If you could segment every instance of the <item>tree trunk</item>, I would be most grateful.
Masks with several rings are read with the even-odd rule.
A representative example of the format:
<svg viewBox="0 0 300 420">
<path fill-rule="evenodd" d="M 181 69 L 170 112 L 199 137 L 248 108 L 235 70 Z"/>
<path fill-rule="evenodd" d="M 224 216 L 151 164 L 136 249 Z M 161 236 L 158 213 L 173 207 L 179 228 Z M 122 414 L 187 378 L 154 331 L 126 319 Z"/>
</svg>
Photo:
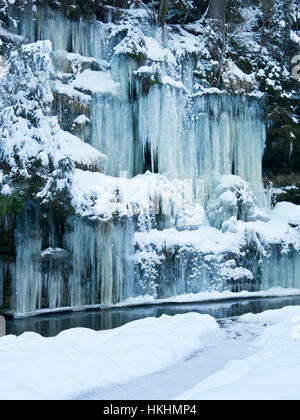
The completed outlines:
<svg viewBox="0 0 300 420">
<path fill-rule="evenodd" d="M 159 11 L 158 16 L 158 20 L 161 26 L 164 27 L 165 22 L 169 6 L 169 0 L 160 0 Z"/>
<path fill-rule="evenodd" d="M 211 18 L 221 21 L 225 20 L 224 19 L 226 6 L 227 4 L 227 0 L 210 0 L 209 2 L 209 6 L 208 17 Z"/>
<path fill-rule="evenodd" d="M 272 23 L 272 19 L 274 15 L 274 0 L 263 0 L 261 1 L 262 19 L 262 45 L 265 45 L 268 39 L 268 32 L 270 32 Z"/>
</svg>

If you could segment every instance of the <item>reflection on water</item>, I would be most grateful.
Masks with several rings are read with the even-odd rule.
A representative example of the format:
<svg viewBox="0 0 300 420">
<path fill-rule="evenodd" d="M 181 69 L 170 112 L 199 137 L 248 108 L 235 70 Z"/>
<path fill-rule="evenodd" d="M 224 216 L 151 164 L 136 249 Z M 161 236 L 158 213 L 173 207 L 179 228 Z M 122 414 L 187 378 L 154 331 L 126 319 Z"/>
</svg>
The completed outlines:
<svg viewBox="0 0 300 420">
<path fill-rule="evenodd" d="M 183 314 L 189 312 L 195 312 L 203 314 L 209 314 L 218 319 L 239 316 L 248 312 L 257 313 L 270 309 L 278 309 L 290 305 L 300 305 L 300 296 L 294 297 L 260 298 L 244 300 L 231 300 L 219 302 L 181 304 L 167 304 L 159 305 L 108 309 L 78 312 L 73 312 L 40 316 L 24 319 L 14 320 L 8 319 L 6 322 L 6 334 L 20 335 L 26 331 L 32 331 L 47 337 L 55 336 L 65 329 L 80 327 L 89 328 L 96 330 L 104 330 L 118 327 L 131 321 L 148 317 L 158 317 L 164 314 L 170 315 Z"/>
</svg>

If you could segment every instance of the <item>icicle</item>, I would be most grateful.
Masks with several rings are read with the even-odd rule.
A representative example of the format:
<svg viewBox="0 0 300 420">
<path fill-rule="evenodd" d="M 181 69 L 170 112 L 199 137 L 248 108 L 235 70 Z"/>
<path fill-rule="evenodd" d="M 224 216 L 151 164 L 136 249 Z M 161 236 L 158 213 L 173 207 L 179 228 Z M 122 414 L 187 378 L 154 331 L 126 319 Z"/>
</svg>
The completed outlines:
<svg viewBox="0 0 300 420">
<path fill-rule="evenodd" d="M 68 19 L 64 14 L 55 10 L 50 7 L 37 5 L 35 12 L 32 8 L 32 6 L 30 2 L 21 9 L 14 8 L 13 15 L 17 18 L 10 21 L 11 25 L 10 30 L 24 37 L 26 41 L 33 42 L 40 40 L 51 40 L 54 50 L 65 50 L 87 56 L 93 56 L 94 58 L 101 59 L 111 53 L 111 47 L 107 39 L 105 25 L 97 21 L 88 21 L 81 18 L 77 20 Z M 11 22 L 18 22 L 17 27 Z M 26 19 L 23 19 L 24 15 L 26 15 Z"/>
<path fill-rule="evenodd" d="M 193 98 L 191 102 L 183 91 L 179 87 L 152 85 L 147 96 L 140 90 L 138 96 L 137 116 L 138 134 L 140 149 L 136 149 L 136 153 L 140 153 L 148 148 L 151 154 L 151 163 L 153 168 L 153 162 L 157 162 L 156 170 L 170 179 L 190 180 L 195 184 L 200 180 L 205 180 L 205 191 L 207 200 L 213 186 L 213 182 L 223 174 L 229 174 L 234 173 L 250 183 L 258 197 L 262 200 L 262 183 L 261 179 L 262 169 L 261 164 L 265 138 L 263 121 L 258 105 L 253 101 L 243 98 L 226 95 L 219 97 L 215 95 L 207 95 Z M 142 167 L 145 162 L 145 156 L 141 156 L 139 171 L 144 171 Z"/>
<path fill-rule="evenodd" d="M 6 276 L 5 275 L 5 265 L 1 260 L 0 262 L 0 308 L 2 307 L 3 303 L 3 291 L 4 281 Z"/>
<path fill-rule="evenodd" d="M 12 284 L 12 281 L 15 276 L 16 268 L 15 261 L 8 261 L 5 259 L 1 259 L 0 262 L 0 308 L 2 307 L 6 308 L 9 307 L 11 297 L 9 293 L 10 293 Z"/>
<path fill-rule="evenodd" d="M 134 136 L 133 113 L 132 108 L 129 102 L 122 99 L 111 94 L 94 94 L 92 105 L 92 126 L 91 145 L 101 151 L 108 156 L 108 160 L 106 172 L 110 175 L 118 177 L 122 174 L 126 173 L 128 178 L 134 176 Z"/>
<path fill-rule="evenodd" d="M 300 270 L 300 253 L 293 249 L 290 249 L 289 252 L 282 252 L 280 245 L 272 245 L 268 257 L 263 258 L 262 269 L 262 280 L 261 289 L 266 290 L 273 287 L 292 288 L 300 289 L 300 278 L 299 274 Z"/>
<path fill-rule="evenodd" d="M 26 201 L 21 214 L 18 218 L 15 235 L 16 245 L 16 270 L 13 278 L 12 291 L 12 306 L 14 311 L 18 313 L 27 313 L 35 310 L 41 308 L 42 287 L 41 268 L 41 255 L 42 241 L 40 229 L 39 218 L 40 211 L 38 205 L 30 201 Z"/>
<path fill-rule="evenodd" d="M 69 285 L 68 285 L 70 296 L 67 306 L 77 307 L 98 304 L 109 305 L 123 301 L 134 294 L 132 255 L 134 250 L 129 246 L 132 242 L 133 228 L 130 220 L 121 221 L 109 224 L 86 220 L 78 218 L 71 218 L 68 223 L 68 227 L 64 241 L 64 245 L 73 255 L 72 259 L 73 271 L 69 278 Z"/>
</svg>

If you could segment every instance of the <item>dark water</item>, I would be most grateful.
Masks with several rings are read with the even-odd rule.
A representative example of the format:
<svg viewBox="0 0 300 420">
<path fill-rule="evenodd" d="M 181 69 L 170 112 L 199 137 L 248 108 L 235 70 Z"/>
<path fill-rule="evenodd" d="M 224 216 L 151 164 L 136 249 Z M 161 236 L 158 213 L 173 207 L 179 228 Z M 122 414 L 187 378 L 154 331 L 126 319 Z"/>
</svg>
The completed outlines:
<svg viewBox="0 0 300 420">
<path fill-rule="evenodd" d="M 32 331 L 40 334 L 46 337 L 54 336 L 67 329 L 79 327 L 90 328 L 96 330 L 104 330 L 118 327 L 131 321 L 141 319 L 147 317 L 158 317 L 163 314 L 172 315 L 193 312 L 204 314 L 209 314 L 219 319 L 239 316 L 249 312 L 258 313 L 270 309 L 277 309 L 291 305 L 300 305 L 300 296 L 294 297 L 260 298 L 231 300 L 219 302 L 176 304 L 166 304 L 158 305 L 107 309 L 44 315 L 18 320 L 8 319 L 6 323 L 6 334 L 20 335 L 26 331 Z"/>
</svg>

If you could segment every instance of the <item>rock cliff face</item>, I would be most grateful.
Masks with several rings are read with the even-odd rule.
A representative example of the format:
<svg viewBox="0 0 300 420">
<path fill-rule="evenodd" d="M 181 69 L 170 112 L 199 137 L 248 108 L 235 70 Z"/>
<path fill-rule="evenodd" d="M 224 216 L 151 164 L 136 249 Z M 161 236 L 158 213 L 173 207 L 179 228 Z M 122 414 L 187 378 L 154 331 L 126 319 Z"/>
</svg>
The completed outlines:
<svg viewBox="0 0 300 420">
<path fill-rule="evenodd" d="M 0 172 L 1 176 L 0 207 L 0 307 L 25 315 L 39 310 L 123 303 L 128 299 L 148 295 L 156 299 L 187 293 L 223 291 L 255 291 L 278 287 L 300 287 L 299 270 L 300 224 L 299 197 L 299 88 L 297 60 L 299 49 L 299 12 L 295 1 L 227 1 L 223 14 L 214 15 L 214 1 L 188 1 L 143 3 L 122 1 L 91 2 L 30 1 L 0 2 L 2 68 L 0 72 Z"/>
</svg>

